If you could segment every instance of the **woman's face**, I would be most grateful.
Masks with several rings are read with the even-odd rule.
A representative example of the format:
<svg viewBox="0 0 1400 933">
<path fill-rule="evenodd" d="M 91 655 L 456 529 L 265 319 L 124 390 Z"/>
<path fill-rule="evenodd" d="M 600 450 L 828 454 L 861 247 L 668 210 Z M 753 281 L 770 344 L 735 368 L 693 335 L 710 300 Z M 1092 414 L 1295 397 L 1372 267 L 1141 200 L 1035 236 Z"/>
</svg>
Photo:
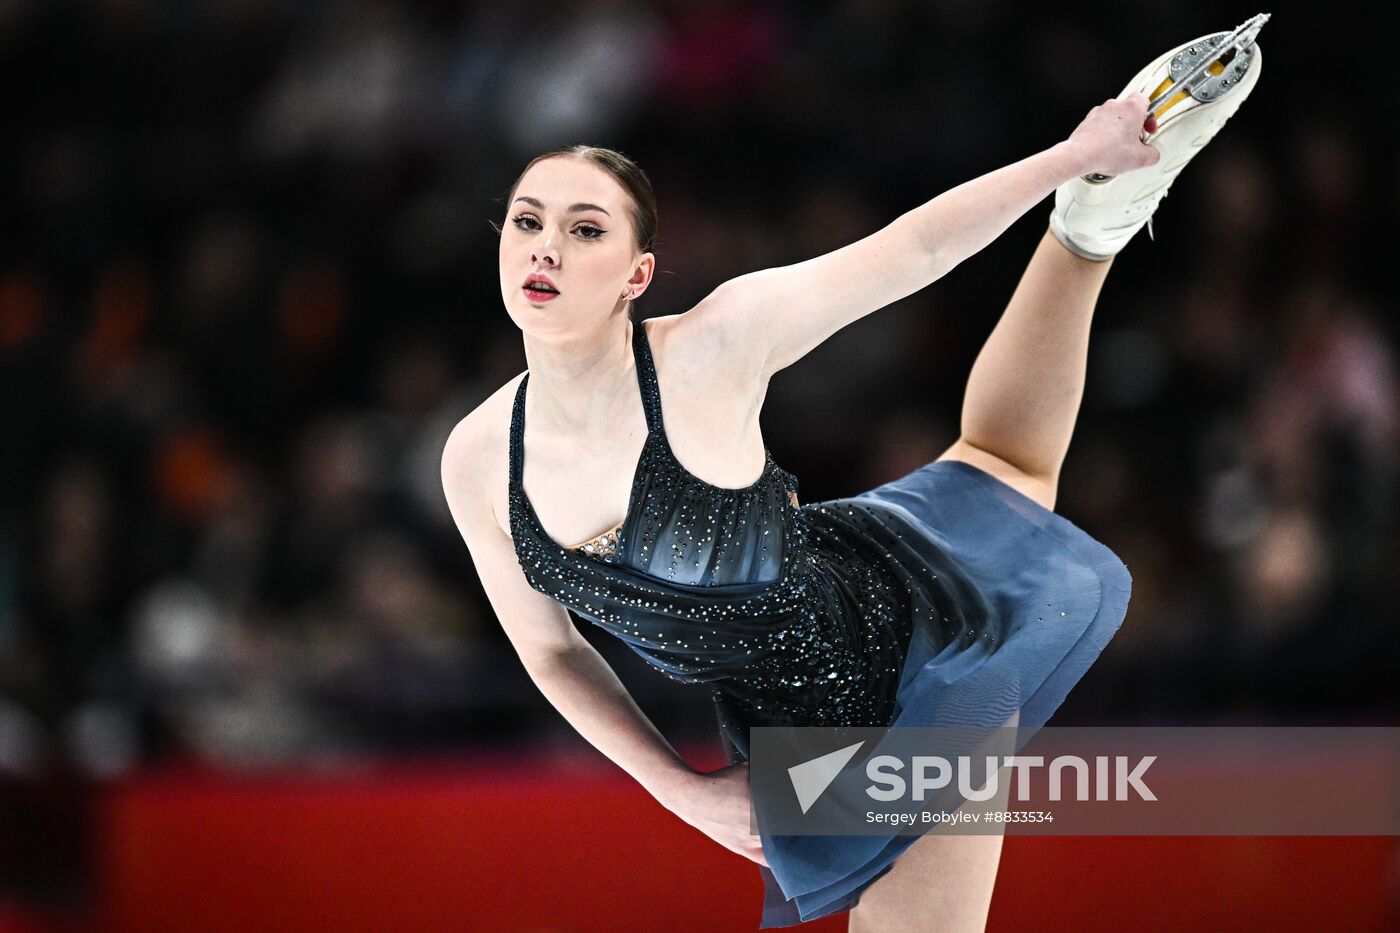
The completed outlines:
<svg viewBox="0 0 1400 933">
<path fill-rule="evenodd" d="M 630 217 L 631 197 L 606 171 L 582 159 L 555 157 L 537 163 L 520 179 L 503 223 L 499 252 L 500 281 L 507 310 L 522 330 L 576 329 L 583 323 L 597 323 L 625 307 L 624 296 L 629 290 L 639 295 L 650 279 L 654 261 L 651 253 L 637 254 Z M 541 275 L 555 291 L 527 290 L 528 281 Z"/>
</svg>

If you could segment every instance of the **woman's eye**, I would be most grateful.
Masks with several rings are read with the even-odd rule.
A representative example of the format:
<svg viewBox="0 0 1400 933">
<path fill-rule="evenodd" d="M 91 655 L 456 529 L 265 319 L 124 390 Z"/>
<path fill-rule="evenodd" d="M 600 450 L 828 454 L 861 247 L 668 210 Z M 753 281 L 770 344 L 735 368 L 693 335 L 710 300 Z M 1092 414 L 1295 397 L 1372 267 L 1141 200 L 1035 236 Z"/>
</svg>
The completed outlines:
<svg viewBox="0 0 1400 933">
<path fill-rule="evenodd" d="M 539 225 L 539 221 L 526 214 L 522 214 L 510 222 L 519 230 L 532 230 Z M 596 240 L 603 235 L 603 231 L 591 224 L 581 224 L 576 228 L 585 240 Z M 535 224 L 535 227 L 526 227 L 525 224 Z"/>
</svg>

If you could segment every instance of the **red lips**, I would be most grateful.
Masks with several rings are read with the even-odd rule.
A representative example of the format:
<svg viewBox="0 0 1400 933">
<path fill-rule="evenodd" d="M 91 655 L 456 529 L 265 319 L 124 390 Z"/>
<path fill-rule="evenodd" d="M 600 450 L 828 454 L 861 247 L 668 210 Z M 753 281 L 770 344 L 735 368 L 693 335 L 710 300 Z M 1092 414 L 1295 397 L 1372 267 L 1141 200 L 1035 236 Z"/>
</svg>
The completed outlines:
<svg viewBox="0 0 1400 933">
<path fill-rule="evenodd" d="M 535 283 L 542 283 L 557 293 L 558 289 L 554 282 L 547 276 L 540 274 L 531 274 L 524 282 L 522 287 L 528 288 Z"/>
</svg>

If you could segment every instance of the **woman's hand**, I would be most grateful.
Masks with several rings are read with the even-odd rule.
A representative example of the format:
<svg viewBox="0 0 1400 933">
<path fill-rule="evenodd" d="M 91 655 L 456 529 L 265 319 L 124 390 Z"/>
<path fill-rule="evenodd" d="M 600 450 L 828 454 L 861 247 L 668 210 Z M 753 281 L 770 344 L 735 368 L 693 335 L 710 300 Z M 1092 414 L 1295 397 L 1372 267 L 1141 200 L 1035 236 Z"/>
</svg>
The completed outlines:
<svg viewBox="0 0 1400 933">
<path fill-rule="evenodd" d="M 1147 113 L 1148 97 L 1139 91 L 1122 100 L 1111 99 L 1093 108 L 1067 140 L 1079 153 L 1083 161 L 1083 174 L 1096 173 L 1112 176 L 1156 164 L 1161 156 L 1158 150 L 1144 141 L 1146 135 L 1157 131 L 1156 117 Z"/>
<path fill-rule="evenodd" d="M 769 865 L 763 853 L 759 836 L 750 832 L 751 806 L 748 762 L 742 762 L 713 772 L 696 774 L 683 789 L 661 802 L 676 815 L 725 847 L 761 865 Z"/>
</svg>

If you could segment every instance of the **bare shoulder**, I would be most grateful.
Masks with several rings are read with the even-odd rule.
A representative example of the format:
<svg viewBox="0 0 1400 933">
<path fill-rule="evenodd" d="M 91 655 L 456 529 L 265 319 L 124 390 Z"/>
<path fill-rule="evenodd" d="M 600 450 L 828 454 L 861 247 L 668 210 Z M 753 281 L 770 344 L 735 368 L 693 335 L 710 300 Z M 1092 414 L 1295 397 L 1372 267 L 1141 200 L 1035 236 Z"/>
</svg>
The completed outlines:
<svg viewBox="0 0 1400 933">
<path fill-rule="evenodd" d="M 509 457 L 509 429 L 515 393 L 525 373 L 521 373 L 499 388 L 459 421 L 451 431 L 444 445 L 441 464 L 444 493 L 453 512 L 490 518 L 502 529 L 506 528 Z"/>
<path fill-rule="evenodd" d="M 445 443 L 442 458 L 442 478 L 445 495 L 487 597 L 501 625 L 533 678 L 552 660 L 588 647 L 564 606 L 534 588 L 524 573 L 508 531 L 508 488 L 510 414 L 524 372 L 501 387 L 457 423 Z"/>
<path fill-rule="evenodd" d="M 653 348 L 670 449 L 689 472 L 708 483 L 727 488 L 747 487 L 761 471 L 766 457 L 759 421 L 768 386 L 763 357 L 740 329 L 730 326 L 721 306 L 712 302 L 713 295 L 683 314 L 652 319 L 646 324 Z"/>
<path fill-rule="evenodd" d="M 761 391 L 760 382 L 765 382 L 764 373 L 765 355 L 760 344 L 747 335 L 747 326 L 724 286 L 720 286 L 692 308 L 682 313 L 655 318 L 649 321 L 648 334 L 656 355 L 664 359 L 663 366 L 669 363 L 671 372 L 721 385 L 751 385 Z"/>
</svg>

